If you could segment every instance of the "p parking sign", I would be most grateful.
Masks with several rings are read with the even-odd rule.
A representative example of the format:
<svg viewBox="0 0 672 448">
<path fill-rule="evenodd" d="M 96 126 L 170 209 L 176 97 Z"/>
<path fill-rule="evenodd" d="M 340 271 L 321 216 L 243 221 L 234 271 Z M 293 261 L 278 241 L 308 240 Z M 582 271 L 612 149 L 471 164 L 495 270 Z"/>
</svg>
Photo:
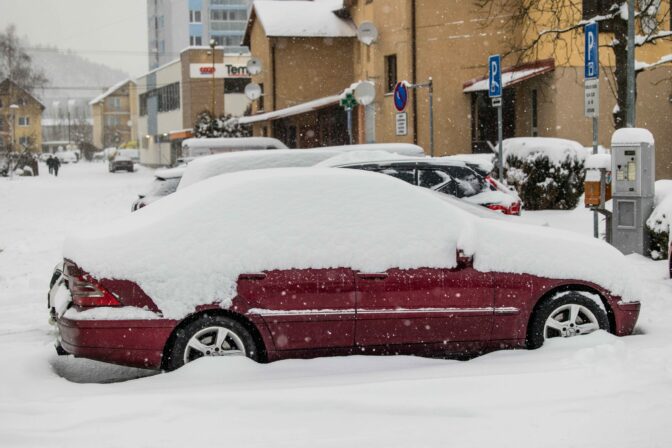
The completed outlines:
<svg viewBox="0 0 672 448">
<path fill-rule="evenodd" d="M 488 60 L 488 70 L 489 74 L 488 79 L 488 94 L 490 98 L 496 98 L 502 96 L 502 88 L 501 65 L 501 60 L 500 55 L 491 55 Z"/>
</svg>

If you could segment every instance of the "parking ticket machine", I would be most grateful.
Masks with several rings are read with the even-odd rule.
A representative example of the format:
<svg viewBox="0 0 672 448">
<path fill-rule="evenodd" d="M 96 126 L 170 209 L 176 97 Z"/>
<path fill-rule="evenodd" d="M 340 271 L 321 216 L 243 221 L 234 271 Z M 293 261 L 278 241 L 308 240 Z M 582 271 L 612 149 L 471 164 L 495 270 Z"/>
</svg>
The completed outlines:
<svg viewBox="0 0 672 448">
<path fill-rule="evenodd" d="M 653 135 L 647 130 L 634 128 L 624 128 L 616 131 L 612 138 L 612 184 L 613 206 L 612 233 L 612 244 L 625 254 L 638 253 L 644 255 L 648 249 L 648 237 L 645 224 L 653 209 L 653 204 L 655 188 L 655 151 Z"/>
</svg>

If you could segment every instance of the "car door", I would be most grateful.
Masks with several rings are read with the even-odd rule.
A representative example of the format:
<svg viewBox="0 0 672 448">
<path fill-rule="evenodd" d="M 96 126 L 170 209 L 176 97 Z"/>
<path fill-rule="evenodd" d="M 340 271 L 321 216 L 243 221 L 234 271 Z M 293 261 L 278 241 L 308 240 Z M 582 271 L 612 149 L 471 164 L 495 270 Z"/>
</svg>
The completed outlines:
<svg viewBox="0 0 672 448">
<path fill-rule="evenodd" d="M 238 294 L 245 299 L 250 308 L 248 313 L 260 315 L 268 327 L 277 350 L 291 350 L 333 348 L 352 348 L 354 342 L 355 288 L 353 271 L 348 269 L 293 269 L 269 271 L 264 273 L 241 275 L 238 284 Z"/>
<path fill-rule="evenodd" d="M 357 298 L 356 333 L 356 345 L 361 347 L 417 345 L 421 344 L 427 349 L 446 352 L 460 352 L 468 341 L 472 349 L 486 345 L 492 330 L 494 293 L 491 277 L 475 270 L 466 262 L 453 269 L 393 269 L 380 273 L 368 273 L 358 272 L 356 276 Z"/>
</svg>

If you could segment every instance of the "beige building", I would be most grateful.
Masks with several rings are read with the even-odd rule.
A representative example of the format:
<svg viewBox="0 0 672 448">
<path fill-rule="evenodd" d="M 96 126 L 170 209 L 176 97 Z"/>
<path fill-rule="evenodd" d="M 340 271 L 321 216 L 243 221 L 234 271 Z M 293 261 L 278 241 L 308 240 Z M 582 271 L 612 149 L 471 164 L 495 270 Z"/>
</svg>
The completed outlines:
<svg viewBox="0 0 672 448">
<path fill-rule="evenodd" d="M 0 150 L 14 150 L 21 151 L 26 150 L 37 152 L 41 151 L 42 139 L 42 132 L 41 117 L 45 107 L 38 99 L 9 79 L 6 79 L 0 83 Z"/>
<path fill-rule="evenodd" d="M 93 130 L 93 145 L 99 148 L 114 147 L 137 147 L 137 118 L 138 114 L 136 96 L 136 84 L 133 80 L 127 79 L 111 87 L 105 92 L 88 103 L 92 108 Z"/>
<path fill-rule="evenodd" d="M 240 121 L 253 124 L 254 134 L 278 137 L 290 146 L 309 147 L 345 142 L 345 112 L 338 105 L 339 95 L 354 82 L 368 79 L 376 84 L 376 99 L 370 107 L 359 106 L 355 112 L 355 134 L 358 142 L 417 142 L 430 154 L 429 93 L 427 88 L 410 89 L 406 111 L 407 135 L 397 135 L 396 111 L 390 94 L 396 82 L 404 80 L 412 84 L 424 84 L 431 78 L 433 83 L 434 155 L 488 151 L 497 141 L 496 112 L 487 95 L 487 57 L 492 54 L 504 54 L 513 40 L 527 42 L 533 37 L 509 31 L 503 18 L 492 20 L 472 2 L 456 0 L 347 0 L 311 2 L 302 1 L 260 2 L 253 6 L 244 40 L 253 55 L 262 61 L 264 71 L 252 80 L 263 86 L 264 97 L 253 106 L 253 115 Z M 592 120 L 583 116 L 583 33 L 581 29 L 565 36 L 561 47 L 582 48 L 568 53 L 547 43 L 540 46 L 535 58 L 519 61 L 512 57 L 504 58 L 504 136 L 541 136 L 569 138 L 588 146 L 592 143 Z M 637 125 L 650 129 L 656 138 L 658 177 L 672 177 L 672 128 L 668 125 L 672 110 L 669 80 L 672 74 L 670 67 L 663 66 L 638 75 Z M 600 144 L 608 147 L 614 130 L 612 114 L 616 101 L 610 90 L 614 80 L 606 75 L 601 78 Z M 651 63 L 672 52 L 672 44 L 662 42 L 638 49 L 637 60 Z M 368 47 L 357 40 L 354 30 L 364 21 L 374 22 L 379 32 L 378 40 Z M 579 22 L 583 0 L 567 0 L 568 21 Z M 605 49 L 601 55 L 601 66 L 611 67 L 613 63 Z M 602 32 L 603 43 L 612 38 L 608 32 Z M 663 31 L 669 30 L 669 17 L 664 22 Z"/>
<path fill-rule="evenodd" d="M 238 55 L 224 54 L 221 49 L 215 48 L 214 54 L 209 47 L 189 47 L 181 52 L 179 58 L 153 70 L 137 79 L 138 131 L 141 163 L 151 166 L 163 166 L 173 164 L 180 155 L 182 140 L 192 137 L 192 130 L 199 114 L 214 110 L 216 116 L 231 115 L 238 117 L 243 115 L 250 104 L 243 92 L 245 86 L 250 82 L 246 67 L 250 55 Z"/>
</svg>

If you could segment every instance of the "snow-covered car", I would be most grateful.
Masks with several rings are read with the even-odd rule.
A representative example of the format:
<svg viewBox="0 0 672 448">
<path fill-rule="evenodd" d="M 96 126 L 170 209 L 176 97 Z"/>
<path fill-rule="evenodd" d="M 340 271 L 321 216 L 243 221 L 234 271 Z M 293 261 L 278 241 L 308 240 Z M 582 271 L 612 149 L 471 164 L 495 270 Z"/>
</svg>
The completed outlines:
<svg viewBox="0 0 672 448">
<path fill-rule="evenodd" d="M 55 155 L 59 160 L 62 164 L 75 163 L 77 163 L 79 159 L 78 158 L 75 152 L 68 150 L 64 151 L 61 151 L 56 153 Z"/>
<path fill-rule="evenodd" d="M 187 139 L 182 142 L 182 156 L 191 158 L 224 153 L 254 150 L 263 150 L 288 149 L 286 145 L 277 139 L 269 137 L 243 137 L 241 138 L 193 138 Z"/>
<path fill-rule="evenodd" d="M 123 170 L 133 172 L 135 163 L 139 163 L 139 151 L 135 149 L 117 149 L 110 157 L 108 164 L 108 168 L 109 172 L 113 173 L 119 170 Z"/>
<path fill-rule="evenodd" d="M 177 190 L 179 184 L 186 167 L 176 167 L 174 168 L 157 170 L 155 173 L 155 178 L 147 192 L 143 194 L 138 195 L 138 199 L 132 204 L 132 211 L 135 211 L 148 205 L 160 199 L 173 193 Z"/>
<path fill-rule="evenodd" d="M 402 159 L 371 161 L 351 164 L 336 165 L 336 167 L 370 171 L 389 175 L 405 181 L 411 184 L 430 189 L 442 193 L 510 215 L 521 215 L 521 203 L 518 196 L 504 187 L 500 187 L 493 179 L 489 179 L 470 167 L 464 162 L 442 158 L 423 158 L 421 159 Z"/>
<path fill-rule="evenodd" d="M 516 223 L 502 214 L 488 219 L 466 212 L 467 206 L 454 206 L 446 196 L 390 177 L 358 170 L 323 168 L 294 168 L 235 173 L 212 178 L 175 193 L 142 211 L 67 238 L 64 246 L 65 282 L 70 299 L 56 314 L 59 347 L 72 355 L 120 364 L 171 370 L 202 357 L 240 355 L 264 362 L 286 358 L 357 354 L 411 354 L 441 356 L 470 356 L 503 348 L 537 348 L 550 338 L 571 337 L 603 330 L 622 336 L 632 334 L 639 314 L 637 278 L 633 278 L 625 257 L 605 242 L 558 230 Z"/>
<path fill-rule="evenodd" d="M 390 144 L 373 144 L 326 147 L 313 149 L 280 149 L 272 151 L 260 150 L 220 154 L 198 158 L 189 163 L 178 188 L 181 189 L 214 176 L 230 173 L 260 169 L 316 166 L 326 160 L 337 156 L 346 157 L 346 160 L 358 160 L 362 154 L 386 154 L 388 158 L 398 155 L 409 157 L 419 157 L 424 156 L 424 151 L 418 145 L 394 143 Z"/>
</svg>

